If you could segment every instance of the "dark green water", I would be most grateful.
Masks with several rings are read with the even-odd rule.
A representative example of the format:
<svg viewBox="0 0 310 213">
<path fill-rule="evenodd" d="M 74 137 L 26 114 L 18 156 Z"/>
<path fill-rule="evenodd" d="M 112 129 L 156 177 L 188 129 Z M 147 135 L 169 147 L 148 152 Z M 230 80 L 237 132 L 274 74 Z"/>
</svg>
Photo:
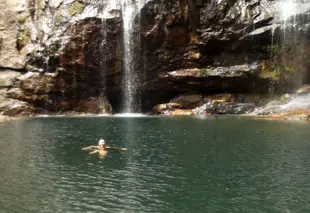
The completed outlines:
<svg viewBox="0 0 310 213">
<path fill-rule="evenodd" d="M 242 119 L 212 119 L 149 117 L 132 118 L 108 117 L 98 117 L 96 118 L 39 118 L 9 122 L 0 125 L 0 212 L 16 213 L 41 212 L 164 212 L 189 213 L 207 212 L 226 213 L 232 212 L 245 213 L 305 213 L 310 211 L 310 123 L 296 123 Z M 111 151 L 106 159 L 102 160 L 96 155 L 91 155 L 79 149 L 85 146 L 96 144 L 100 137 L 106 138 L 108 144 L 128 148 L 125 152 Z"/>
</svg>

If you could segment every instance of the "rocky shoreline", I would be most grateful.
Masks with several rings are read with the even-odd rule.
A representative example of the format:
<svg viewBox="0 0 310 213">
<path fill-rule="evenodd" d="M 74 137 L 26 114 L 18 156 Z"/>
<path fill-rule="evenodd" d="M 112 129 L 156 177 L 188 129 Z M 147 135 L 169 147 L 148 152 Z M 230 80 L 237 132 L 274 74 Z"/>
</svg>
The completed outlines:
<svg viewBox="0 0 310 213">
<path fill-rule="evenodd" d="M 0 115 L 0 123 L 6 122 L 12 120 L 13 118 L 12 117 Z"/>
<path fill-rule="evenodd" d="M 214 116 L 219 117 L 224 117 L 231 116 L 241 118 L 248 118 L 256 120 L 284 120 L 291 121 L 310 122 L 310 110 L 296 109 L 282 114 L 260 115 L 241 114 L 235 115 L 219 114 L 215 114 L 203 115 L 202 117 L 207 119 L 210 118 L 214 118 Z M 83 113 L 77 114 L 79 113 L 65 113 L 67 114 L 51 115 L 53 114 L 47 115 L 43 114 L 41 115 L 37 115 L 31 116 L 32 117 L 34 118 L 39 117 L 96 117 L 100 116 L 104 117 L 115 116 L 114 114 L 99 114 Z M 20 117 L 16 117 L 4 116 L 0 115 L 0 123 L 3 123 L 18 119 L 31 118 L 28 116 Z M 180 112 L 176 111 L 177 112 L 167 115 L 154 115 L 157 116 L 173 116 L 171 117 L 180 116 L 186 116 L 193 117 L 198 116 L 200 115 L 195 115 L 191 113 Z M 145 116 L 152 116 L 155 114 L 145 114 Z"/>
<path fill-rule="evenodd" d="M 287 120 L 310 121 L 310 85 L 305 85 L 299 89 L 294 93 L 271 97 L 260 94 L 222 93 L 210 95 L 191 93 L 187 93 L 175 96 L 166 103 L 160 103 L 153 107 L 152 111 L 148 111 L 142 112 L 146 115 L 171 116 L 202 116 L 209 117 L 223 115 L 245 116 L 254 118 L 255 119 L 278 120 Z M 0 115 L 0 122 L 3 122 L 22 117 L 59 116 L 87 117 L 92 116 L 113 116 L 119 112 L 106 111 L 102 112 L 90 111 L 74 111 L 44 112 L 44 110 L 36 111 L 32 108 L 29 110 L 21 105 L 14 104 L 10 106 L 9 114 Z M 6 102 L 1 102 L 0 107 Z"/>
<path fill-rule="evenodd" d="M 286 94 L 276 97 L 270 97 L 258 94 L 238 94 L 224 93 L 213 95 L 189 94 L 185 94 L 177 96 L 166 103 L 157 104 L 153 109 L 155 114 L 166 115 L 243 115 L 247 115 L 265 119 L 306 120 L 310 120 L 310 86 L 305 85 L 294 93 L 290 94 Z"/>
</svg>

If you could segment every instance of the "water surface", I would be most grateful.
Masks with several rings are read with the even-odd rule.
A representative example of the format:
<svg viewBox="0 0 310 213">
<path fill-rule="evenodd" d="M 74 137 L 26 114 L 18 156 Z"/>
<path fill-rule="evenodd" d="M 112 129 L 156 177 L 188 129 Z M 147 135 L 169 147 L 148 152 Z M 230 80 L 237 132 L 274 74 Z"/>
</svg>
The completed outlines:
<svg viewBox="0 0 310 213">
<path fill-rule="evenodd" d="M 262 213 L 292 212 L 297 213 L 310 212 L 310 127 L 309 123 L 239 119 L 210 119 L 155 117 L 133 117 L 129 118 L 119 117 L 63 118 L 41 118 L 13 121 L 0 125 L 0 212 L 17 213 L 40 212 L 178 212 L 210 212 L 225 213 L 229 212 Z M 109 145 L 127 147 L 128 151 L 110 151 L 108 157 L 103 160 L 96 155 L 89 155 L 82 147 L 96 144 L 101 137 L 105 138 Z"/>
</svg>

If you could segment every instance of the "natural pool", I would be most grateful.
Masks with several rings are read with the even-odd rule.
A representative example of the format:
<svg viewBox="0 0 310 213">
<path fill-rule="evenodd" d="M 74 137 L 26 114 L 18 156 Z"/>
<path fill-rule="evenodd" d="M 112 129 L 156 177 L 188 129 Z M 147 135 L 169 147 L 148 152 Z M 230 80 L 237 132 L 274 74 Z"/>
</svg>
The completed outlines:
<svg viewBox="0 0 310 213">
<path fill-rule="evenodd" d="M 11 121 L 0 125 L 0 212 L 16 213 L 37 212 L 172 212 L 180 213 L 185 212 L 252 213 L 260 212 L 265 213 L 290 212 L 299 213 L 310 212 L 310 123 L 257 120 L 233 117 L 202 119 L 190 117 L 136 117 L 126 118 L 122 117 L 56 118 L 50 117 Z M 111 151 L 106 159 L 102 160 L 96 155 L 90 155 L 81 147 L 96 144 L 100 137 L 105 138 L 108 144 L 128 148 L 125 152 Z"/>
</svg>

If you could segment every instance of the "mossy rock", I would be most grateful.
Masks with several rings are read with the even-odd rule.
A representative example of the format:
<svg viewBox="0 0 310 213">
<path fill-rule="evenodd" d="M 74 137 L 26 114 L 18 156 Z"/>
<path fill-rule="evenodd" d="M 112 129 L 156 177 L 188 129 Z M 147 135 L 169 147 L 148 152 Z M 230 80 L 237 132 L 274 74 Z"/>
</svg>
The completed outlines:
<svg viewBox="0 0 310 213">
<path fill-rule="evenodd" d="M 280 74 L 279 70 L 278 70 L 274 64 L 269 62 L 270 61 L 261 61 L 261 75 L 259 75 L 263 78 L 269 78 L 273 80 L 279 80 Z"/>
<path fill-rule="evenodd" d="M 68 12 L 70 16 L 77 15 L 77 14 L 81 14 L 83 11 L 85 7 L 86 6 L 82 3 L 80 2 L 75 2 L 68 7 Z"/>
<path fill-rule="evenodd" d="M 61 23 L 63 19 L 63 17 L 61 11 L 58 11 L 55 16 L 55 24 L 57 25 Z"/>
<path fill-rule="evenodd" d="M 17 16 L 16 21 L 18 24 L 22 25 L 26 22 L 27 18 L 27 16 Z"/>
<path fill-rule="evenodd" d="M 23 47 L 27 45 L 30 42 L 31 38 L 31 34 L 29 29 L 27 28 L 23 29 L 25 30 L 19 32 L 17 36 L 16 47 L 19 50 L 23 49 Z"/>
</svg>

